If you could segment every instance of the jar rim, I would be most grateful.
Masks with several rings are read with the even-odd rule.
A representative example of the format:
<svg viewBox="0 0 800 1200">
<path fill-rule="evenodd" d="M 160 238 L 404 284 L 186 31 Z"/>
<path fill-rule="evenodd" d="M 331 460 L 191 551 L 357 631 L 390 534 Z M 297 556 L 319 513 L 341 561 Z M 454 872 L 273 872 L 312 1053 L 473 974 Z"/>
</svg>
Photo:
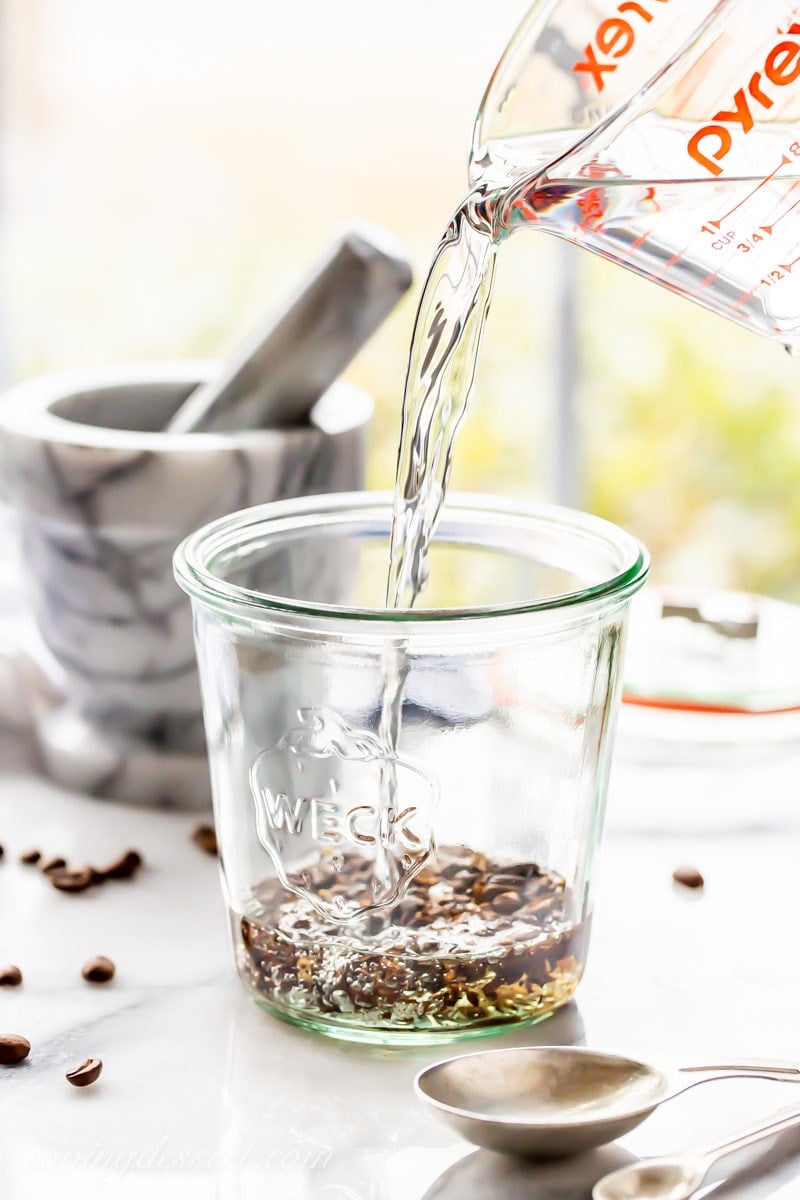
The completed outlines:
<svg viewBox="0 0 800 1200">
<path fill-rule="evenodd" d="M 645 583 L 651 562 L 647 550 L 637 539 L 606 519 L 565 507 L 534 503 L 478 493 L 457 493 L 448 495 L 442 519 L 468 517 L 476 521 L 501 518 L 525 529 L 537 524 L 550 530 L 580 535 L 616 554 L 620 566 L 606 578 L 580 589 L 530 601 L 438 609 L 376 608 L 318 603 L 267 593 L 228 582 L 208 565 L 215 555 L 239 542 L 251 541 L 259 534 L 277 539 L 304 528 L 310 530 L 328 525 L 333 520 L 384 519 L 391 516 L 393 497 L 389 492 L 362 491 L 274 501 L 238 511 L 211 522 L 185 538 L 175 551 L 173 562 L 176 580 L 184 591 L 207 608 L 250 617 L 276 615 L 329 619 L 346 622 L 369 622 L 374 626 L 396 627 L 399 622 L 418 626 L 455 624 L 575 609 L 605 601 L 626 601 Z"/>
</svg>

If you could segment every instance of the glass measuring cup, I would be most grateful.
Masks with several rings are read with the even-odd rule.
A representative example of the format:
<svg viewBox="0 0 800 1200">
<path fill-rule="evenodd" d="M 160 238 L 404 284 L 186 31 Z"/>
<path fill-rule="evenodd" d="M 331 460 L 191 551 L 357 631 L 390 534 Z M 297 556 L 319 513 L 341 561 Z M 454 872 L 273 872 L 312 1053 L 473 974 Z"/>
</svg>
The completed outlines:
<svg viewBox="0 0 800 1200">
<path fill-rule="evenodd" d="M 469 178 L 487 200 L 495 241 L 521 227 L 537 228 L 582 246 L 767 337 L 782 341 L 792 353 L 800 349 L 800 5 L 787 0 L 542 0 L 532 8 L 495 71 L 483 99 L 473 135 Z"/>
<path fill-rule="evenodd" d="M 193 534 L 175 554 L 176 577 L 192 599 L 218 833 L 238 971 L 249 992 L 274 1015 L 334 1036 L 390 1044 L 450 1040 L 545 1016 L 570 998 L 583 973 L 591 921 L 593 866 L 603 818 L 611 744 L 618 705 L 621 651 L 630 599 L 647 577 L 647 555 L 635 540 L 607 522 L 582 514 L 476 496 L 449 499 L 432 550 L 432 584 L 414 610 L 387 610 L 383 603 L 391 498 L 367 493 L 263 506 L 226 517 Z M 380 722 L 387 654 L 401 646 L 405 664 L 401 732 L 396 745 L 387 745 Z M 394 775 L 397 799 L 391 810 L 382 804 L 382 776 L 389 765 Z"/>
</svg>

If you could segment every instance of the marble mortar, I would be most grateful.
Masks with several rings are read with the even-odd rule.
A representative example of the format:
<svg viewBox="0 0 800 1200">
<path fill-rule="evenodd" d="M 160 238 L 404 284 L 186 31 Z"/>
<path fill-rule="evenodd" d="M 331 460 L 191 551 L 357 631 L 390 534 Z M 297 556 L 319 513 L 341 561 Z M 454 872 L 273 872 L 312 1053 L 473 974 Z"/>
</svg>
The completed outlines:
<svg viewBox="0 0 800 1200">
<path fill-rule="evenodd" d="M 306 427 L 229 433 L 166 434 L 159 431 L 193 388 L 213 377 L 215 363 L 181 362 L 38 378 L 15 387 L 0 402 L 0 480 L 20 532 L 22 573 L 34 628 L 29 646 L 19 649 L 19 674 L 46 770 L 60 783 L 92 794 L 133 801 L 205 808 L 210 792 L 189 602 L 174 582 L 171 561 L 175 546 L 193 529 L 234 510 L 275 499 L 360 489 L 363 485 L 363 435 L 373 407 L 367 394 L 339 382 L 318 402 Z"/>
</svg>

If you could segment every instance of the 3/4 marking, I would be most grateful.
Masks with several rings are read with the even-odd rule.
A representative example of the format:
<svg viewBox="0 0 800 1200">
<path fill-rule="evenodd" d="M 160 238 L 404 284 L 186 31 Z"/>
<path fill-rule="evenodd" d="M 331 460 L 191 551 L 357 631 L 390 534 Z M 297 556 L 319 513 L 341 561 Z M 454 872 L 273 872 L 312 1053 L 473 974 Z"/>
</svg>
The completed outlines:
<svg viewBox="0 0 800 1200">
<path fill-rule="evenodd" d="M 737 250 L 741 253 L 747 254 L 755 251 L 760 244 L 768 240 L 772 235 L 772 226 L 762 226 L 748 237 L 743 238 L 737 245 Z"/>
</svg>

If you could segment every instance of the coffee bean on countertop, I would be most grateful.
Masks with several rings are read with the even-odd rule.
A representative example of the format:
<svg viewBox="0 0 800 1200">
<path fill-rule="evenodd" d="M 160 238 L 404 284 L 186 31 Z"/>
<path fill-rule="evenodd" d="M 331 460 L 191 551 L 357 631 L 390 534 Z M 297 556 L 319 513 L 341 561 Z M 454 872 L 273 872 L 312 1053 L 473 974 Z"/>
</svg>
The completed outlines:
<svg viewBox="0 0 800 1200">
<path fill-rule="evenodd" d="M 127 879 L 132 877 L 143 863 L 142 855 L 137 850 L 127 850 L 110 863 L 107 867 L 100 869 L 99 873 L 106 879 Z"/>
<path fill-rule="evenodd" d="M 703 875 L 696 868 L 689 866 L 676 868 L 672 877 L 675 884 L 693 890 L 700 890 L 704 888 L 705 882 Z"/>
<path fill-rule="evenodd" d="M 112 960 L 104 956 L 96 956 L 87 961 L 83 966 L 82 971 L 82 976 L 86 981 L 94 983 L 106 983 L 113 979 L 115 972 L 115 965 Z"/>
<path fill-rule="evenodd" d="M 103 1065 L 101 1059 L 89 1058 L 77 1066 L 66 1072 L 66 1080 L 75 1087 L 84 1087 L 95 1083 L 101 1074 Z"/>
<path fill-rule="evenodd" d="M 94 874 L 91 867 L 82 867 L 75 869 L 58 869 L 47 874 L 53 887 L 60 891 L 72 893 L 82 892 L 91 887 L 94 881 Z"/>
<path fill-rule="evenodd" d="M 19 968 L 15 965 L 9 965 L 4 967 L 0 968 L 0 987 L 14 987 L 19 986 L 22 982 L 22 974 Z"/>
<path fill-rule="evenodd" d="M 0 1065 L 11 1065 L 19 1063 L 28 1057 L 31 1048 L 29 1040 L 20 1035 L 9 1034 L 0 1036 Z"/>
<path fill-rule="evenodd" d="M 209 855 L 214 856 L 218 855 L 218 847 L 216 835 L 213 826 L 206 824 L 200 824 L 193 831 L 191 836 L 194 843 L 203 851 Z"/>
<path fill-rule="evenodd" d="M 32 848 L 25 851 L 20 855 L 20 863 L 27 865 L 33 865 L 38 863 L 41 858 L 41 853 L 38 849 Z"/>
<path fill-rule="evenodd" d="M 38 865 L 42 873 L 49 875 L 54 871 L 66 868 L 66 861 L 63 857 L 57 856 L 51 856 L 51 857 L 40 859 Z"/>
</svg>

